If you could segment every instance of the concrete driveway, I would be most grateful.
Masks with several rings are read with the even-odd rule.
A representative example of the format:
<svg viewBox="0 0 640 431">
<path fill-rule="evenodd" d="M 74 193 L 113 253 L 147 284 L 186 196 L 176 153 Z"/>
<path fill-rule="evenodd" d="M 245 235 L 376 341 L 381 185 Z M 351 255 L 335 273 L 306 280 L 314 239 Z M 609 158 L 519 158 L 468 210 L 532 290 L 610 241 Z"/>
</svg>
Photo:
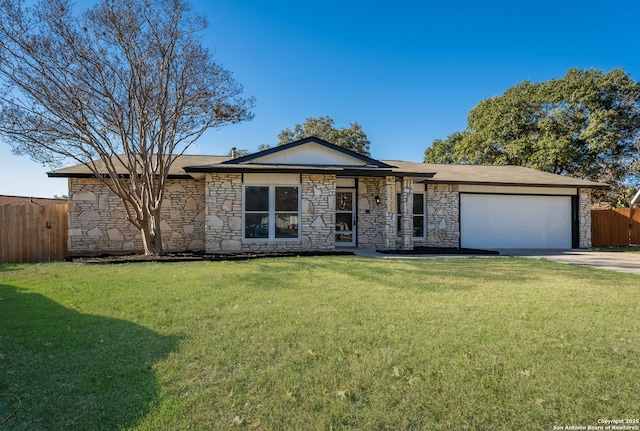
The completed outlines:
<svg viewBox="0 0 640 431">
<path fill-rule="evenodd" d="M 608 270 L 631 273 L 640 275 L 640 253 L 626 252 L 608 252 L 577 249 L 567 250 L 539 250 L 511 249 L 509 250 L 500 250 L 500 256 L 509 256 L 535 258 L 542 258 L 558 262 L 591 267 Z"/>
<path fill-rule="evenodd" d="M 581 249 L 561 250 L 519 249 L 502 249 L 499 256 L 486 256 L 478 255 L 474 257 L 492 258 L 510 256 L 516 257 L 537 258 L 546 259 L 558 262 L 585 266 L 614 271 L 631 273 L 640 275 L 640 253 L 626 252 L 609 252 L 585 250 Z M 349 250 L 354 252 L 357 255 L 369 257 L 393 259 L 422 259 L 445 258 L 467 258 L 472 256 L 466 255 L 406 254 L 383 254 L 375 252 L 374 250 L 353 248 Z"/>
</svg>

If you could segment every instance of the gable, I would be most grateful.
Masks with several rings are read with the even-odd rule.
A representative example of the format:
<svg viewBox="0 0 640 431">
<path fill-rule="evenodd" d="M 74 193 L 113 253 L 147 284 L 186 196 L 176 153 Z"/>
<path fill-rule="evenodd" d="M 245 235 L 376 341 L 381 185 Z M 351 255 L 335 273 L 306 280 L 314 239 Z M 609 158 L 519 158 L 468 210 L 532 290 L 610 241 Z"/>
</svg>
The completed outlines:
<svg viewBox="0 0 640 431">
<path fill-rule="evenodd" d="M 223 164 L 246 165 L 276 165 L 309 166 L 358 167 L 366 167 L 387 168 L 391 167 L 383 162 L 335 145 L 316 137 L 309 137 L 304 139 L 279 146 L 263 151 L 227 161 Z"/>
<path fill-rule="evenodd" d="M 309 142 L 304 144 L 254 158 L 250 163 L 280 164 L 301 165 L 323 165 L 340 166 L 344 165 L 349 166 L 367 166 L 366 162 L 358 158 L 337 151 L 314 142 Z"/>
</svg>

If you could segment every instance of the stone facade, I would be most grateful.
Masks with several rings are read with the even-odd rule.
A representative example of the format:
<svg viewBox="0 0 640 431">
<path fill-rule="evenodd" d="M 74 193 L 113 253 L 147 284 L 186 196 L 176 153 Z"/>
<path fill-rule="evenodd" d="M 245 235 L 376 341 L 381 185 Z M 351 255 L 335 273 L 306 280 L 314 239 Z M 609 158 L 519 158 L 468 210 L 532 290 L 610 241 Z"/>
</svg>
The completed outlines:
<svg viewBox="0 0 640 431">
<path fill-rule="evenodd" d="M 382 247 L 384 243 L 383 234 L 385 218 L 385 207 L 382 202 L 376 205 L 375 198 L 383 195 L 384 184 L 383 179 L 377 178 L 359 178 L 357 188 L 357 231 L 357 246 L 364 248 L 378 248 Z"/>
<path fill-rule="evenodd" d="M 232 252 L 242 252 L 242 174 L 206 174 L 205 182 L 206 186 L 205 195 L 206 208 L 205 241 L 207 253 Z"/>
<path fill-rule="evenodd" d="M 590 248 L 592 244 L 591 239 L 591 189 L 579 189 L 578 212 L 579 210 L 579 248 Z"/>
<path fill-rule="evenodd" d="M 303 174 L 295 177 L 300 189 L 299 238 L 275 241 L 243 240 L 243 174 L 209 174 L 203 179 L 172 179 L 168 181 L 162 211 L 161 228 L 166 251 L 204 251 L 212 253 L 294 251 L 335 251 L 336 218 L 335 213 L 337 180 L 335 174 Z M 356 247 L 378 249 L 411 249 L 415 246 L 458 247 L 460 242 L 459 201 L 460 186 L 443 184 L 427 184 L 425 188 L 426 208 L 426 238 L 412 238 L 412 204 L 414 187 L 412 178 L 389 177 L 355 179 L 357 217 L 356 234 Z M 120 200 L 98 179 L 69 178 L 69 217 L 68 246 L 71 254 L 137 252 L 143 251 L 141 235 L 126 218 L 126 212 Z M 579 248 L 591 247 L 590 189 L 578 189 L 579 228 Z M 398 194 L 403 218 L 403 225 L 399 236 L 397 224 Z M 376 203 L 376 196 L 380 197 L 380 203 Z M 267 176 L 265 185 L 270 184 Z"/>
<path fill-rule="evenodd" d="M 206 252 L 211 253 L 298 251 L 329 251 L 335 249 L 335 175 L 303 174 L 300 182 L 301 204 L 299 230 L 300 228 L 300 240 L 265 241 L 251 240 L 243 240 L 242 206 L 243 184 L 241 174 L 208 174 L 206 180 L 206 199 L 207 209 L 205 234 Z"/>
<path fill-rule="evenodd" d="M 300 245 L 301 250 L 331 251 L 335 249 L 335 206 L 336 175 L 304 174 L 301 177 L 301 197 L 302 201 L 300 229 L 302 241 Z"/>
<path fill-rule="evenodd" d="M 127 220 L 127 213 L 120 199 L 112 193 L 101 180 L 90 178 L 69 178 L 69 213 L 68 248 L 70 253 L 74 254 L 108 252 L 139 252 L 143 250 L 141 233 Z M 204 251 L 204 181 L 180 179 L 170 179 L 167 183 L 161 214 L 162 218 L 161 229 L 164 246 L 167 251 Z"/>
<path fill-rule="evenodd" d="M 439 247 L 459 247 L 460 239 L 459 206 L 459 194 L 458 187 L 454 185 L 442 184 L 429 184 L 426 188 L 427 214 L 426 226 L 426 241 L 420 241 L 419 245 Z"/>
</svg>

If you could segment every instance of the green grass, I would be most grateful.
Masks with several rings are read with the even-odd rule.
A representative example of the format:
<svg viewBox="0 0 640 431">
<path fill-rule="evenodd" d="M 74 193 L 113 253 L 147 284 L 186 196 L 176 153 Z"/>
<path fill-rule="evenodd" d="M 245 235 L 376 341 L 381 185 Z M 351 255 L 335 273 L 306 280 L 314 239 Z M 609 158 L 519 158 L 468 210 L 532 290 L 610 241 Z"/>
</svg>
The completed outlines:
<svg viewBox="0 0 640 431">
<path fill-rule="evenodd" d="M 347 256 L 341 257 L 262 259 L 249 261 L 166 264 L 146 263 L 105 266 L 79 266 L 69 263 L 0 266 L 0 430 L 206 430 L 227 429 L 282 430 L 378 429 L 403 430 L 552 430 L 554 425 L 598 425 L 597 419 L 640 418 L 640 318 L 640 277 L 539 260 L 496 258 L 417 260 L 370 259 Z"/>
</svg>

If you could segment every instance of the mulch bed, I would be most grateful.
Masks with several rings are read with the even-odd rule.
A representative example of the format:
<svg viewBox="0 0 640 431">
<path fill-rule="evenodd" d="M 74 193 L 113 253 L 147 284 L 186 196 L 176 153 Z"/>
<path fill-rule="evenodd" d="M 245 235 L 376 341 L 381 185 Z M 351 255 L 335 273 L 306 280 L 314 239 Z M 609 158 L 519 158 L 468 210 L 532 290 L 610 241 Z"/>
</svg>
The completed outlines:
<svg viewBox="0 0 640 431">
<path fill-rule="evenodd" d="M 412 250 L 377 250 L 378 253 L 398 255 L 412 255 L 431 254 L 454 255 L 499 255 L 499 252 L 494 250 L 486 250 L 465 248 L 443 247 L 416 247 Z"/>
<path fill-rule="evenodd" d="M 120 255 L 112 255 L 106 254 L 95 256 L 75 256 L 69 257 L 65 260 L 80 264 L 114 264 L 144 262 L 179 262 L 202 261 L 219 261 L 246 260 L 260 258 L 286 257 L 307 256 L 324 256 L 353 255 L 353 252 L 341 252 L 286 252 L 252 253 L 214 254 L 183 252 L 185 253 L 166 253 L 162 255 L 146 256 L 142 254 Z"/>
</svg>

